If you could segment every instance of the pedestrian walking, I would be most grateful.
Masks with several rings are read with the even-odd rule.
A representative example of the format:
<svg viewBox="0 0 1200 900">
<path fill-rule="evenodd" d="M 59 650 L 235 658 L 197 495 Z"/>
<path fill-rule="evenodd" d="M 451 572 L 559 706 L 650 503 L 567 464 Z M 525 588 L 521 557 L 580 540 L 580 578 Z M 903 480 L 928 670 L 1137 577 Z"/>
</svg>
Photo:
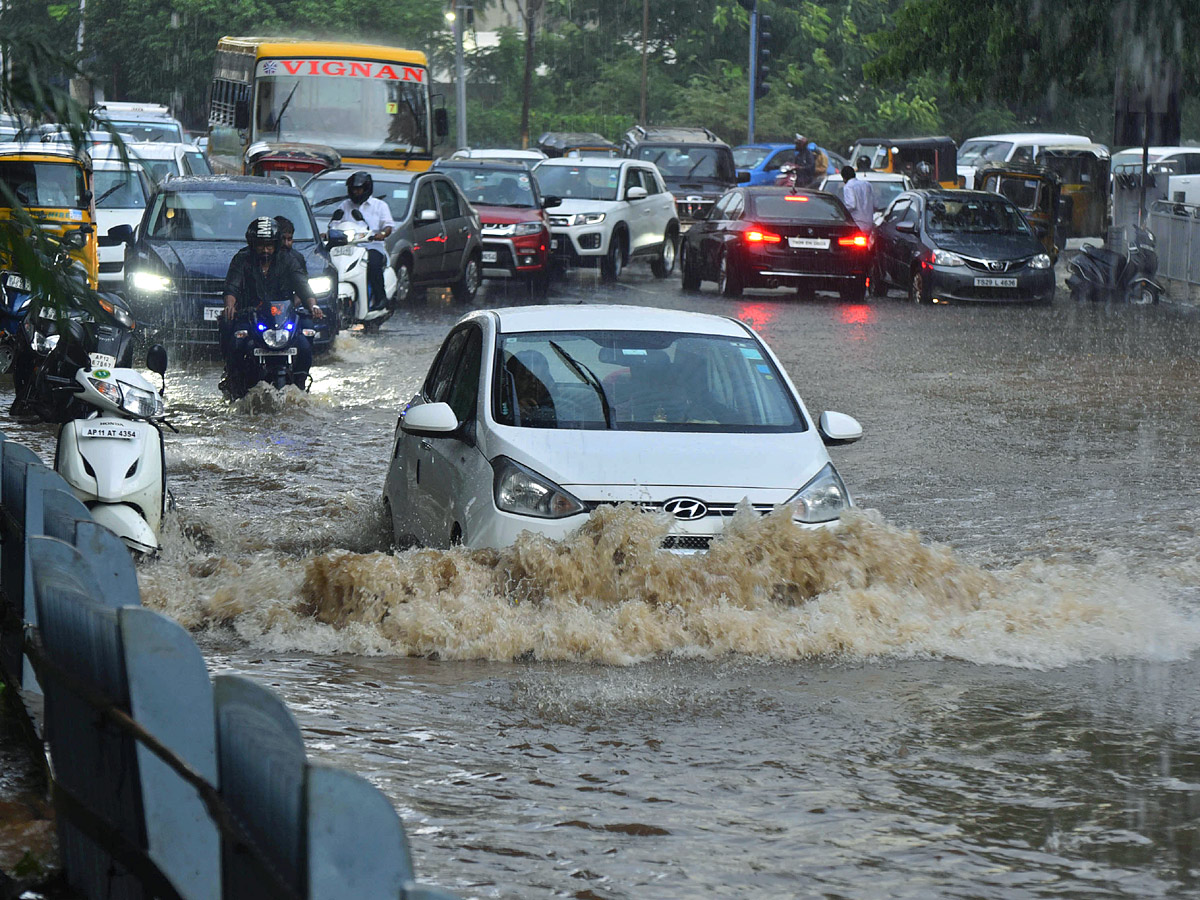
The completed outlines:
<svg viewBox="0 0 1200 900">
<path fill-rule="evenodd" d="M 864 234 L 870 235 L 874 225 L 874 215 L 875 209 L 873 187 L 865 178 L 859 178 L 853 168 L 847 165 L 840 171 L 844 182 L 843 200 L 855 223 Z"/>
</svg>

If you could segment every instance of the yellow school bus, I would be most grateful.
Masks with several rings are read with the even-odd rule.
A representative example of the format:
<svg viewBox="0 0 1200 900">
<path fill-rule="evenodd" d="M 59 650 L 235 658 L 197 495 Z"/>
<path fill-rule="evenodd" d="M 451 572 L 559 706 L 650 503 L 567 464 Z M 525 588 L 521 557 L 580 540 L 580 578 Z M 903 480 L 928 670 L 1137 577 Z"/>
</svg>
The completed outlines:
<svg viewBox="0 0 1200 900">
<path fill-rule="evenodd" d="M 288 148 L 319 147 L 334 150 L 344 164 L 422 170 L 432 165 L 434 143 L 446 135 L 446 110 L 431 108 L 427 57 L 421 52 L 377 45 L 282 38 L 224 37 L 218 43 L 210 99 L 208 158 L 213 171 L 226 174 L 252 174 L 250 160 L 277 146 Z"/>
</svg>

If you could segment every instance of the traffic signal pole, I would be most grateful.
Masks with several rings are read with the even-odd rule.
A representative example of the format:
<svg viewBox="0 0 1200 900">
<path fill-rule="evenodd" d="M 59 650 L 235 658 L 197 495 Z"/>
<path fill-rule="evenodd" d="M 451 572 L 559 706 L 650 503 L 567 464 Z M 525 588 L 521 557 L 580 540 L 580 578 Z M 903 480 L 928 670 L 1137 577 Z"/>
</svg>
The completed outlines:
<svg viewBox="0 0 1200 900">
<path fill-rule="evenodd" d="M 754 0 L 752 9 L 750 10 L 749 47 L 749 97 L 748 120 L 748 138 L 747 143 L 753 143 L 755 139 L 756 90 L 757 66 L 758 14 L 758 0 Z"/>
</svg>

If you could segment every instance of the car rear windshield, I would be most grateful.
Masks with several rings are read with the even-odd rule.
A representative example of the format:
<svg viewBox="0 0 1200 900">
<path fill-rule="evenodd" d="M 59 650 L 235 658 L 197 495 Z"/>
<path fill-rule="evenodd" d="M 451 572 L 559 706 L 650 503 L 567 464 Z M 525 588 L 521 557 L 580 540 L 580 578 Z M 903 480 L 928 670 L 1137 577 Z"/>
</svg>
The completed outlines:
<svg viewBox="0 0 1200 900">
<path fill-rule="evenodd" d="M 884 211 L 898 195 L 906 190 L 904 182 L 899 180 L 889 180 L 883 181 L 871 179 L 866 179 L 871 186 L 875 211 Z M 827 183 L 820 189 L 841 199 L 843 198 L 845 184 L 839 175 L 826 182 Z"/>
<path fill-rule="evenodd" d="M 347 197 L 344 177 L 311 179 L 303 188 L 303 193 L 316 215 L 323 218 L 330 216 Z M 407 215 L 410 198 L 410 182 L 400 182 L 382 181 L 373 178 L 373 196 L 384 201 L 388 206 L 394 220 L 400 221 Z"/>
<path fill-rule="evenodd" d="M 806 194 L 751 194 L 749 214 L 754 218 L 768 220 L 801 220 L 806 222 L 827 223 L 844 223 L 852 221 L 841 202 L 832 198 Z"/>
<path fill-rule="evenodd" d="M 1032 233 L 1020 211 L 1011 203 L 1000 197 L 993 198 L 980 196 L 967 198 L 941 197 L 931 197 L 927 203 L 926 224 L 929 231 L 944 233 Z"/>
<path fill-rule="evenodd" d="M 244 242 L 246 229 L 253 219 L 263 216 L 288 218 L 295 225 L 295 240 L 299 242 L 314 240 L 310 214 L 302 196 L 295 194 L 273 193 L 259 193 L 248 191 L 173 191 L 158 194 L 154 201 L 147 233 L 150 238 L 178 241 L 231 241 Z"/>
<path fill-rule="evenodd" d="M 653 144 L 638 148 L 637 158 L 655 163 L 664 177 L 677 178 L 715 178 L 733 182 L 736 173 L 732 169 L 732 154 L 723 147 L 715 147 Z"/>
<path fill-rule="evenodd" d="M 541 195 L 572 199 L 612 201 L 617 199 L 620 177 L 620 168 L 613 166 L 559 166 L 541 165 L 533 172 Z"/>
<path fill-rule="evenodd" d="M 807 428 L 794 397 L 775 365 L 755 339 L 674 332 L 590 331 L 499 334 L 491 414 L 498 424 L 518 427 L 569 430 L 607 430 L 729 433 L 777 433 L 802 431 Z"/>
<path fill-rule="evenodd" d="M 59 163 L 16 160 L 0 160 L 0 181 L 9 191 L 0 191 L 0 207 L 11 207 L 10 196 L 25 206 L 36 208 L 82 208 L 89 205 L 82 200 L 85 185 L 83 171 L 79 165 L 66 161 Z"/>
<path fill-rule="evenodd" d="M 531 177 L 527 171 L 517 172 L 510 168 L 489 168 L 481 167 L 448 167 L 443 172 L 456 182 L 471 203 L 492 206 L 503 206 L 519 208 L 533 208 L 538 206 Z"/>
</svg>

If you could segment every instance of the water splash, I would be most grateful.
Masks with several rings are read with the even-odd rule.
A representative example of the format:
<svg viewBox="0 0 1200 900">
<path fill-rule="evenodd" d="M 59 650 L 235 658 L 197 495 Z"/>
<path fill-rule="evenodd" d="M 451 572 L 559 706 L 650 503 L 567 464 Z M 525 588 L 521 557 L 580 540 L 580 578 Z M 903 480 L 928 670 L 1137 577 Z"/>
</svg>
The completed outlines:
<svg viewBox="0 0 1200 900">
<path fill-rule="evenodd" d="M 233 413 L 247 416 L 278 415 L 297 410 L 327 409 L 333 405 L 333 398 L 328 394 L 306 392 L 292 385 L 288 385 L 281 389 L 277 389 L 260 381 L 241 398 L 232 402 L 229 407 Z"/>
</svg>

